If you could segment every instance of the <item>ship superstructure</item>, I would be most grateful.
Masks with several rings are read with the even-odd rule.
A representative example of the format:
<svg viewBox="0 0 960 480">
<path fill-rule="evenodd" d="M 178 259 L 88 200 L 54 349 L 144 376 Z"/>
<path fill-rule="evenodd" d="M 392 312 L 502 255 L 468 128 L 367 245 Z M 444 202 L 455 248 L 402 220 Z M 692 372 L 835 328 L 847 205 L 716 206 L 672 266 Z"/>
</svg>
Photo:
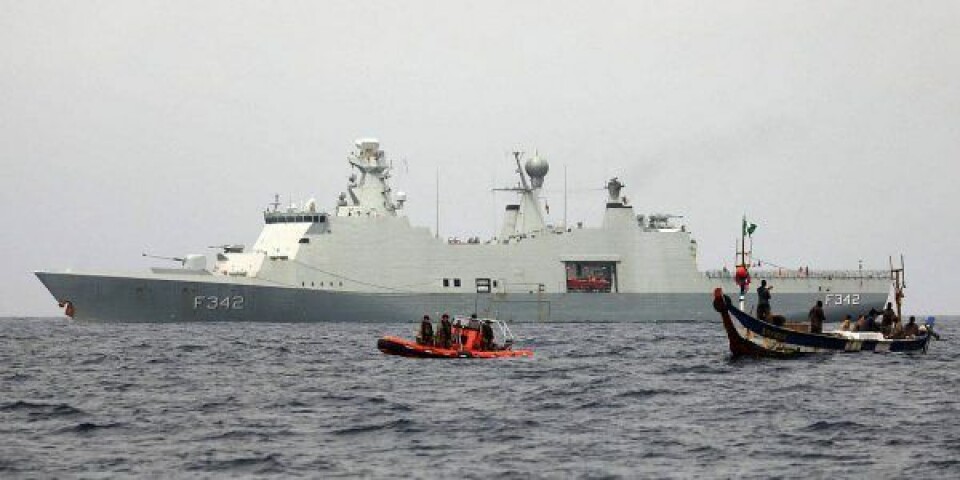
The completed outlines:
<svg viewBox="0 0 960 480">
<path fill-rule="evenodd" d="M 277 200 L 263 214 L 264 228 L 251 248 L 235 245 L 224 246 L 210 269 L 198 255 L 184 257 L 184 268 L 135 273 L 36 272 L 57 300 L 71 305 L 76 319 L 107 321 L 410 321 L 425 313 L 479 311 L 517 321 L 611 321 L 711 319 L 710 293 L 718 282 L 733 282 L 721 272 L 706 273 L 697 270 L 697 245 L 689 230 L 669 214 L 639 215 L 622 194 L 625 185 L 616 177 L 607 182 L 604 214 L 598 227 L 548 225 L 539 199 L 550 164 L 538 154 L 525 160 L 519 151 L 514 154 L 519 183 L 504 189 L 515 194 L 517 200 L 506 205 L 502 226 L 494 239 L 439 239 L 428 228 L 412 225 L 404 212 L 407 196 L 390 188 L 390 164 L 376 139 L 361 139 L 347 159 L 354 171 L 332 210 L 321 209 L 315 200 L 282 208 Z M 802 314 L 817 300 L 825 300 L 831 317 L 881 307 L 890 289 L 885 272 L 816 272 L 798 275 L 767 272 L 777 284 L 773 310 L 788 314 Z"/>
</svg>

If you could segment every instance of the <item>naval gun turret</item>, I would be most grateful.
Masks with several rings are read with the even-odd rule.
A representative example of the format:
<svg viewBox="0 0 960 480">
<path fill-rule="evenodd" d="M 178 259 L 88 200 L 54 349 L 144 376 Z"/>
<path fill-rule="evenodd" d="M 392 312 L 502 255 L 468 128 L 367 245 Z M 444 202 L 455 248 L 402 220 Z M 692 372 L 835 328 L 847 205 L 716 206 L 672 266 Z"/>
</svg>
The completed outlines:
<svg viewBox="0 0 960 480">
<path fill-rule="evenodd" d="M 154 259 L 165 260 L 180 263 L 183 270 L 185 271 L 206 272 L 207 260 L 206 256 L 201 254 L 189 254 L 182 257 L 173 257 L 153 255 L 152 254 L 142 253 L 142 257 Z M 154 268 L 153 271 L 168 271 L 172 269 Z"/>
</svg>

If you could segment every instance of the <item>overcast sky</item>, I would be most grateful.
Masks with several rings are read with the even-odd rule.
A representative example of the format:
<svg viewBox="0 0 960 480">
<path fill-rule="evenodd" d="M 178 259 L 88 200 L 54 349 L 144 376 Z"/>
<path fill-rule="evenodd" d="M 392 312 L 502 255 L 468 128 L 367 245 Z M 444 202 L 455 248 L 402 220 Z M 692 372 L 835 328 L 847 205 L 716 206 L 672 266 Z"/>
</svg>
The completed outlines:
<svg viewBox="0 0 960 480">
<path fill-rule="evenodd" d="M 206 245 L 254 242 L 262 224 L 261 211 L 276 193 L 298 202 L 313 196 L 323 207 L 332 207 L 350 172 L 345 157 L 356 137 L 377 136 L 396 166 L 394 188 L 408 192 L 411 221 L 433 228 L 435 172 L 441 177 L 441 236 L 492 236 L 496 215 L 508 198 L 489 189 L 514 182 L 508 151 L 537 149 L 552 164 L 546 187 L 554 222 L 562 217 L 563 169 L 568 171 L 570 220 L 597 226 L 606 196 L 599 189 L 609 176 L 620 176 L 637 211 L 682 213 L 700 243 L 700 268 L 730 266 L 742 213 L 760 225 L 755 237 L 757 256 L 782 265 L 816 268 L 886 268 L 888 256 L 903 253 L 907 258 L 909 311 L 960 314 L 958 238 L 960 234 L 960 2 L 812 2 L 548 1 L 324 2 L 0 1 L 0 5 L 0 199 L 3 203 L 0 246 L 7 255 L 0 273 L 0 315 L 56 315 L 54 300 L 31 273 L 38 269 L 144 270 L 158 263 L 141 258 L 143 251 L 164 255 L 210 252 Z"/>
</svg>

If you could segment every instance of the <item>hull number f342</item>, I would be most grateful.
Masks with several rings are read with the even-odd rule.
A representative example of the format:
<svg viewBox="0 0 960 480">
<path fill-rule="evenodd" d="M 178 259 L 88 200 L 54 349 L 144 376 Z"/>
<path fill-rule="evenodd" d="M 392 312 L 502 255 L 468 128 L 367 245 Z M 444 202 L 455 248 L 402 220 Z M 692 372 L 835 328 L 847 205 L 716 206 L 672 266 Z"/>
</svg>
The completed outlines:
<svg viewBox="0 0 960 480">
<path fill-rule="evenodd" d="M 859 294 L 844 294 L 839 293 L 835 294 L 825 294 L 824 305 L 861 305 L 861 299 Z"/>
<path fill-rule="evenodd" d="M 211 310 L 242 310 L 244 307 L 244 296 L 236 295 L 238 296 L 194 296 L 193 305 L 194 310 L 204 309 Z"/>
</svg>

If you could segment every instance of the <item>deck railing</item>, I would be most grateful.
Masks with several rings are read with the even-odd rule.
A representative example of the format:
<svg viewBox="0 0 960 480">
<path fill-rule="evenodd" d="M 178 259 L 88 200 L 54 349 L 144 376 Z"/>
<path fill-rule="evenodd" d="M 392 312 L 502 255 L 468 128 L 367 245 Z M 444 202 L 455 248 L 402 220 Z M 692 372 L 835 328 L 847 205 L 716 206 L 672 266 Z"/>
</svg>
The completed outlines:
<svg viewBox="0 0 960 480">
<path fill-rule="evenodd" d="M 890 271 L 874 270 L 811 270 L 803 269 L 802 271 L 798 270 L 776 269 L 778 270 L 750 270 L 751 277 L 755 279 L 823 279 L 827 280 L 842 279 L 851 279 L 890 280 Z M 733 272 L 728 270 L 710 270 L 705 273 L 708 278 L 717 279 L 733 278 Z"/>
</svg>

